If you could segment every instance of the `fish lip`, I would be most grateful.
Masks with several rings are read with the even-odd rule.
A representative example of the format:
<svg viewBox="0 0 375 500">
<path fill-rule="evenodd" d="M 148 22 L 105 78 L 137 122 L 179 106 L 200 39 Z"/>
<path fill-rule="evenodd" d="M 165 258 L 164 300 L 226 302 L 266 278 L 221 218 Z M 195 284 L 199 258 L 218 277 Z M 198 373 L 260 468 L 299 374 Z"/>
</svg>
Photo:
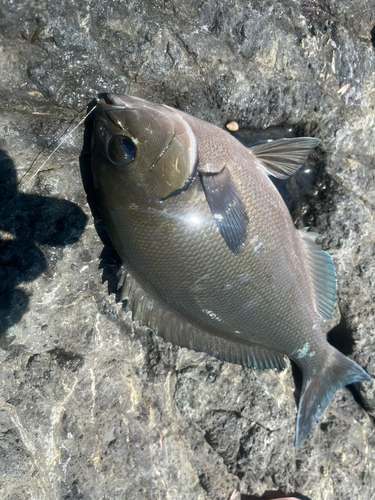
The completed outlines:
<svg viewBox="0 0 375 500">
<path fill-rule="evenodd" d="M 120 98 L 113 94 L 109 93 L 102 93 L 98 94 L 97 100 L 99 104 L 105 104 L 113 106 L 125 108 L 127 107 L 123 101 Z"/>
</svg>

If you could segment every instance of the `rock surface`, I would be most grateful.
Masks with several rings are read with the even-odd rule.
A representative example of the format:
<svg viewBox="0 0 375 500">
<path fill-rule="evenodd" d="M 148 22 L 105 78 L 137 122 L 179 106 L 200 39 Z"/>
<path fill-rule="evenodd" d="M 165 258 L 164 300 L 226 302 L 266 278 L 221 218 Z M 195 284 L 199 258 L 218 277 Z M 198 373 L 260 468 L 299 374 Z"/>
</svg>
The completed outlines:
<svg viewBox="0 0 375 500">
<path fill-rule="evenodd" d="M 105 1 L 93 0 L 11 0 L 0 6 L 0 211 L 0 334 L 0 490 L 2 499 L 170 499 L 183 500 L 276 498 L 288 493 L 302 499 L 326 500 L 375 499 L 375 399 L 374 382 L 338 391 L 299 452 L 293 448 L 296 411 L 294 391 L 298 378 L 291 370 L 255 372 L 167 344 L 133 323 L 115 299 L 118 259 L 108 243 L 98 218 L 95 226 L 80 176 L 88 180 L 86 150 L 80 157 L 84 130 L 81 124 L 50 158 L 58 139 L 78 124 L 94 95 L 107 91 L 129 93 L 171 105 L 221 126 L 233 120 L 244 128 L 294 127 L 298 134 L 319 137 L 322 143 L 309 164 L 316 171 L 311 188 L 291 208 L 297 226 L 309 226 L 323 235 L 322 245 L 334 258 L 338 277 L 338 306 L 343 319 L 329 334 L 330 341 L 375 376 L 374 332 L 375 316 L 375 159 L 375 10 L 372 0 L 331 2 L 319 0 L 313 2 L 262 0 Z M 292 197 L 299 191 L 303 174 L 287 184 Z"/>
</svg>

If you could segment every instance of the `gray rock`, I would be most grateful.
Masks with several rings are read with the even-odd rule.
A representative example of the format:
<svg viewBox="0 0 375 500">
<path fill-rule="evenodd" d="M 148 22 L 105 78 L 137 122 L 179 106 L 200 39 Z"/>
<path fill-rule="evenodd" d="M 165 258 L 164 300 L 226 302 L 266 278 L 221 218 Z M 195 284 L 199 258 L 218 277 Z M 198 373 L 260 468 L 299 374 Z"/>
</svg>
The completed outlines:
<svg viewBox="0 0 375 500">
<path fill-rule="evenodd" d="M 84 116 L 87 105 L 97 93 L 107 91 L 129 93 L 174 106 L 221 126 L 234 119 L 244 128 L 292 127 L 297 134 L 318 136 L 322 142 L 308 166 L 316 172 L 306 183 L 302 174 L 285 185 L 292 200 L 290 206 L 297 226 L 309 226 L 322 234 L 322 245 L 334 257 L 338 278 L 338 307 L 342 321 L 328 334 L 331 341 L 374 376 L 375 228 L 375 91 L 374 5 L 371 0 L 331 2 L 215 0 L 152 0 L 99 2 L 78 0 L 19 0 L 0 5 L 0 199 L 0 263 L 0 491 L 3 499 L 219 499 L 260 497 L 273 498 L 284 492 L 313 500 L 374 499 L 375 399 L 374 382 L 338 391 L 300 451 L 293 449 L 299 373 L 266 371 L 255 372 L 167 344 L 136 324 L 116 301 L 116 276 L 118 261 L 106 238 L 97 212 L 95 224 L 82 184 L 80 168 L 91 200 L 86 150 L 81 156 L 84 130 L 82 123 L 49 158 L 59 139 L 74 128 Z"/>
</svg>

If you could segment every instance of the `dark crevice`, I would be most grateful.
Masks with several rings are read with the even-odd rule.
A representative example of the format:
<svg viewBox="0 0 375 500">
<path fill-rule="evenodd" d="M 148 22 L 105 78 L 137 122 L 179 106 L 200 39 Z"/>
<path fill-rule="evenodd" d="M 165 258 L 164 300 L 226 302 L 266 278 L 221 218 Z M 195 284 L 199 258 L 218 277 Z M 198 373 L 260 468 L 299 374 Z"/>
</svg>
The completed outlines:
<svg viewBox="0 0 375 500">
<path fill-rule="evenodd" d="M 352 394 L 354 399 L 359 406 L 364 410 L 370 419 L 372 423 L 372 424 L 375 428 L 375 416 L 373 412 L 373 406 L 374 405 L 367 401 L 366 402 L 366 398 L 360 390 L 361 384 L 359 383 L 354 383 L 356 384 L 351 384 L 347 386 L 349 390 Z"/>
<path fill-rule="evenodd" d="M 209 481 L 207 478 L 206 474 L 202 473 L 201 472 L 198 476 L 200 485 L 201 485 L 204 491 L 208 493 L 209 491 Z"/>
<path fill-rule="evenodd" d="M 302 372 L 295 362 L 291 361 L 292 373 L 295 385 L 294 396 L 297 405 L 297 407 L 299 402 L 302 388 L 303 377 Z"/>
<path fill-rule="evenodd" d="M 262 496 L 250 495 L 242 494 L 241 496 L 241 500 L 272 500 L 276 499 L 278 500 L 284 498 L 294 497 L 300 500 L 312 500 L 312 499 L 306 496 L 299 493 L 293 492 L 289 493 L 285 493 L 279 490 L 275 491 L 267 490 Z"/>
<path fill-rule="evenodd" d="M 271 176 L 270 178 L 278 190 L 288 208 L 297 227 L 313 226 L 316 221 L 316 215 L 319 211 L 320 206 L 328 203 L 331 198 L 333 190 L 332 181 L 325 171 L 326 158 L 323 149 L 318 146 L 310 154 L 304 166 L 286 180 L 277 179 Z M 308 136 L 314 136 L 314 130 L 316 130 L 316 124 L 312 123 L 307 126 L 297 126 L 283 125 L 270 127 L 267 129 L 242 129 L 231 134 L 247 147 L 259 141 Z M 319 203 L 318 211 L 314 206 Z M 327 193 L 331 194 L 328 200 Z"/>
<path fill-rule="evenodd" d="M 67 351 L 62 348 L 58 347 L 48 351 L 52 358 L 56 361 L 60 368 L 64 370 L 68 370 L 74 372 L 78 370 L 84 363 L 84 358 L 79 354 L 71 351 Z"/>
<path fill-rule="evenodd" d="M 341 318 L 339 324 L 329 331 L 327 337 L 328 342 L 341 352 L 347 356 L 352 354 L 354 346 L 354 341 L 352 333 L 348 326 L 345 316 L 341 314 Z"/>
<path fill-rule="evenodd" d="M 371 42 L 374 48 L 375 48 L 375 25 L 372 29 L 370 35 L 371 33 Z"/>
</svg>

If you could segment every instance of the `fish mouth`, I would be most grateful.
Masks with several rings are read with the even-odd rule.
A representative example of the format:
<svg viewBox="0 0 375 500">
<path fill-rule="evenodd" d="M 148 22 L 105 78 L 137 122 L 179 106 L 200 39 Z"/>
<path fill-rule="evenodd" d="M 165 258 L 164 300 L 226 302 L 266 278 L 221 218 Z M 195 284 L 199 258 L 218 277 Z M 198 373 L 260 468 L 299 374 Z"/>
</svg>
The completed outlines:
<svg viewBox="0 0 375 500">
<path fill-rule="evenodd" d="M 124 108 L 128 108 L 128 107 L 123 100 L 122 100 L 117 96 L 113 94 L 105 93 L 101 94 L 99 94 L 97 100 L 98 104 L 105 104 L 118 107 Z"/>
</svg>

